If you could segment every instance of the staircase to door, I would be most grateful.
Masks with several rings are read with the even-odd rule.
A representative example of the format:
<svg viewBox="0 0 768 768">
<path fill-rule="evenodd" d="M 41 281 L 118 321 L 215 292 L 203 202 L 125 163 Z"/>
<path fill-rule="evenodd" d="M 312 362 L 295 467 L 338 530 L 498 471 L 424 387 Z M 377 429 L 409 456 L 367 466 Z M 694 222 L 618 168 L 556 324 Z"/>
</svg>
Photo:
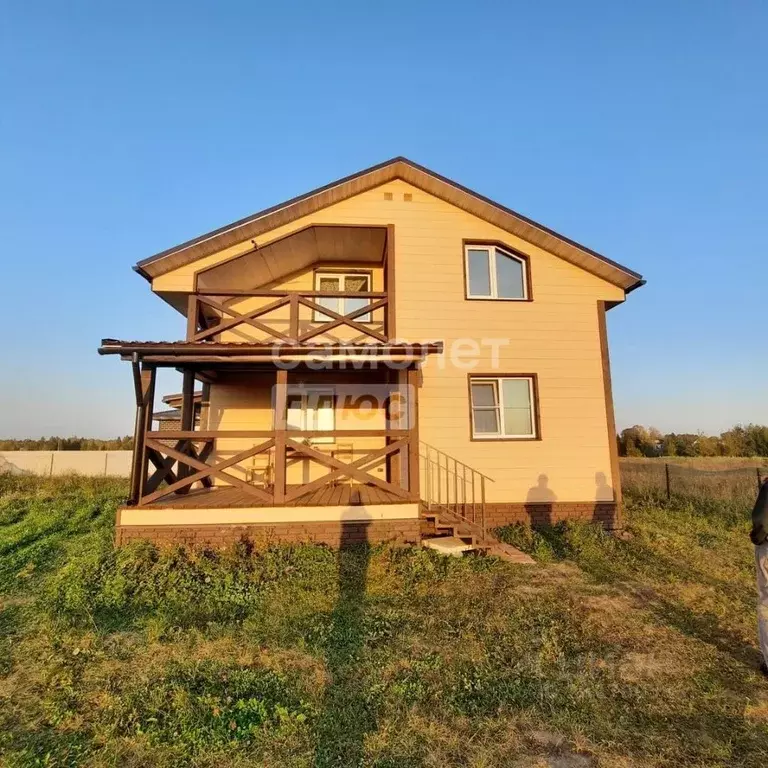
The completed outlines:
<svg viewBox="0 0 768 768">
<path fill-rule="evenodd" d="M 420 446 L 421 529 L 423 545 L 446 555 L 462 555 L 466 553 L 474 553 L 497 556 L 510 562 L 529 564 L 534 562 L 529 556 L 517 549 L 498 540 L 487 531 L 486 516 L 486 486 L 492 479 L 434 447 L 421 441 Z"/>
</svg>

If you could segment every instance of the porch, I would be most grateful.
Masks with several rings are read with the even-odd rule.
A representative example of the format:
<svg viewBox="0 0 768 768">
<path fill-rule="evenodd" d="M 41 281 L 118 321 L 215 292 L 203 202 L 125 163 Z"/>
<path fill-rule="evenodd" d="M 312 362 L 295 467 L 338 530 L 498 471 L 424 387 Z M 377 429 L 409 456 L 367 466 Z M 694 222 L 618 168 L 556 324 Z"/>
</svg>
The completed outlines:
<svg viewBox="0 0 768 768">
<path fill-rule="evenodd" d="M 118 353 L 132 362 L 137 410 L 130 497 L 125 506 L 158 510 L 329 507 L 363 510 L 366 506 L 419 504 L 418 392 L 420 383 L 419 363 L 431 352 L 440 351 L 440 345 L 350 345 L 323 347 L 323 363 L 317 364 L 318 347 L 308 344 L 293 348 L 290 363 L 273 349 L 263 349 L 264 355 L 243 354 L 242 345 L 200 341 L 173 343 L 106 341 L 102 347 L 102 354 Z M 181 372 L 183 381 L 179 413 L 180 429 L 151 430 L 157 370 L 172 367 Z M 195 403 L 194 381 L 203 381 L 203 391 Z"/>
</svg>

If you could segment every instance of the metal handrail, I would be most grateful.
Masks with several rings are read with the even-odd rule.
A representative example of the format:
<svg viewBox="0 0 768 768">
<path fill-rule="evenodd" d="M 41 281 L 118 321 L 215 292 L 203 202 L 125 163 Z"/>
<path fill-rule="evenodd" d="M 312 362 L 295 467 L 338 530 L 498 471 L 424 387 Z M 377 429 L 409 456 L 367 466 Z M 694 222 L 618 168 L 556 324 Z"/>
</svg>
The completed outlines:
<svg viewBox="0 0 768 768">
<path fill-rule="evenodd" d="M 486 533 L 486 481 L 494 482 L 493 479 L 429 444 L 420 441 L 419 447 L 421 472 L 424 476 L 420 485 L 424 503 L 429 510 L 441 508 L 452 512 L 468 523 L 481 528 L 483 537 Z"/>
</svg>

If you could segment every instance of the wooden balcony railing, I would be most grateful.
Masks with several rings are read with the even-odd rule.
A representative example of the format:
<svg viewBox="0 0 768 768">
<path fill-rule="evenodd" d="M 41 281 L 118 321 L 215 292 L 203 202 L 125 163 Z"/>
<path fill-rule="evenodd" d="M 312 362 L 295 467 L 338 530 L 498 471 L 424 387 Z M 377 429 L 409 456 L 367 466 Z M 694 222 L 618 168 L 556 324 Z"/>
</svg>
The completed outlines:
<svg viewBox="0 0 768 768">
<path fill-rule="evenodd" d="M 313 340 L 327 339 L 352 343 L 387 342 L 394 334 L 393 307 L 386 292 L 362 292 L 358 293 L 317 291 L 234 291 L 220 292 L 191 293 L 188 298 L 187 327 L 187 341 L 231 341 L 244 340 L 271 343 L 305 344 Z M 365 301 L 365 305 L 345 312 L 338 312 L 320 303 L 322 299 Z"/>
<path fill-rule="evenodd" d="M 195 482 L 212 489 L 215 480 L 221 485 L 233 486 L 252 498 L 255 506 L 287 505 L 301 503 L 302 498 L 326 486 L 333 486 L 345 479 L 362 486 L 369 486 L 382 491 L 389 501 L 418 501 L 418 443 L 411 430 L 384 429 L 380 430 L 338 430 L 309 432 L 296 430 L 242 431 L 149 431 L 145 434 L 144 447 L 145 463 L 144 478 L 135 503 L 142 507 L 172 495 L 188 493 Z M 384 443 L 378 447 L 355 448 L 355 460 L 344 461 L 319 449 L 310 443 L 313 437 L 353 438 L 380 438 Z M 298 459 L 311 462 L 329 470 L 316 479 L 297 485 L 286 484 L 287 467 Z M 260 481 L 248 481 L 228 471 L 254 457 L 268 454 L 271 471 L 265 473 Z M 225 458 L 212 459 L 217 440 L 230 438 L 255 441 L 252 446 Z M 371 472 L 384 463 L 387 467 L 386 477 L 377 476 Z M 150 464 L 155 470 L 149 475 Z"/>
</svg>

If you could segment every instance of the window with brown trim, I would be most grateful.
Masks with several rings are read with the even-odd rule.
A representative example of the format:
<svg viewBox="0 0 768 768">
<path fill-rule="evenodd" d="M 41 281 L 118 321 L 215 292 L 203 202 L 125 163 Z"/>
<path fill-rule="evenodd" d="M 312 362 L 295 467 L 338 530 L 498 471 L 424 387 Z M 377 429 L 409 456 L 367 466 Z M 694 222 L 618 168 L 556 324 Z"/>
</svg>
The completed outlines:
<svg viewBox="0 0 768 768">
<path fill-rule="evenodd" d="M 528 265 L 526 259 L 494 244 L 467 243 L 464 250 L 467 299 L 486 299 L 518 301 L 529 301 L 529 288 Z"/>
<path fill-rule="evenodd" d="M 372 274 L 368 272 L 317 271 L 315 273 L 315 290 L 345 293 L 363 293 L 372 291 Z M 348 296 L 339 298 L 323 297 L 316 299 L 316 303 L 343 315 L 365 307 L 370 303 L 369 299 L 362 298 L 358 299 Z M 313 317 L 314 322 L 324 322 L 330 320 L 330 316 L 326 316 L 316 310 Z M 355 319 L 358 323 L 372 322 L 370 314 L 364 314 Z"/>
<path fill-rule="evenodd" d="M 536 391 L 534 376 L 472 376 L 469 381 L 472 439 L 538 439 Z"/>
</svg>

